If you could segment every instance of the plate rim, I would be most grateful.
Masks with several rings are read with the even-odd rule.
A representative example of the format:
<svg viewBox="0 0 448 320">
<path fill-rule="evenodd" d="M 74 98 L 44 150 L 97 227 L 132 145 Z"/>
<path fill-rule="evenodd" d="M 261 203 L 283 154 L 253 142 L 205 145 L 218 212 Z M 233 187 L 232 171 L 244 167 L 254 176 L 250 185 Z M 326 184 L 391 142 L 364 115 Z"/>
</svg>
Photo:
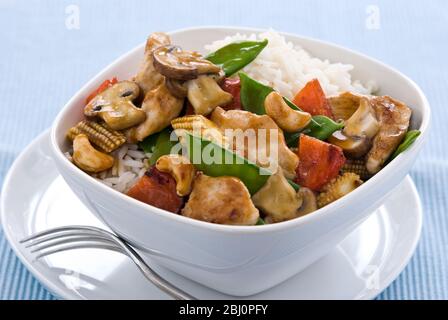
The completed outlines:
<svg viewBox="0 0 448 320">
<path fill-rule="evenodd" d="M 44 273 L 38 270 L 30 259 L 25 256 L 19 249 L 19 244 L 6 227 L 7 215 L 5 208 L 9 192 L 5 192 L 12 180 L 17 169 L 19 168 L 28 152 L 33 148 L 43 143 L 49 143 L 50 135 L 50 129 L 46 129 L 33 140 L 18 156 L 14 161 L 5 177 L 0 196 L 0 221 L 6 238 L 10 246 L 21 262 L 45 288 L 58 298 L 78 300 L 83 298 L 73 293 L 68 290 L 64 290 L 47 278 Z M 402 182 L 406 182 L 411 189 L 417 205 L 416 211 L 419 213 L 416 216 L 415 232 L 411 242 L 407 247 L 409 248 L 405 256 L 383 282 L 382 280 L 379 289 L 371 290 L 365 294 L 365 289 L 361 291 L 353 298 L 356 300 L 368 300 L 373 299 L 386 289 L 402 272 L 408 264 L 415 252 L 421 236 L 423 221 L 423 206 L 417 189 L 411 177 L 408 174 Z"/>
</svg>

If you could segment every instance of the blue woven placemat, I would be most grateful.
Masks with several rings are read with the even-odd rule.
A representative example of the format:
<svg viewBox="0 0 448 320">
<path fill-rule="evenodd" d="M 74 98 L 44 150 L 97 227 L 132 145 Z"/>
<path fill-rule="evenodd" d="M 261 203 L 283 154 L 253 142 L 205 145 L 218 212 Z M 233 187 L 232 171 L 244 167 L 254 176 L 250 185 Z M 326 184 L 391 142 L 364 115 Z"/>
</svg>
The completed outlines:
<svg viewBox="0 0 448 320">
<path fill-rule="evenodd" d="M 66 1 L 54 0 L 0 0 L 0 98 L 0 183 L 16 156 L 30 141 L 51 124 L 53 118 L 65 103 L 84 83 L 115 58 L 143 41 L 150 32 L 158 30 L 170 30 L 197 25 L 236 25 L 260 27 L 301 34 L 338 43 L 377 58 L 397 68 L 415 80 L 424 90 L 431 104 L 433 113 L 432 136 L 411 174 L 421 195 L 425 212 L 423 234 L 416 253 L 408 266 L 395 282 L 380 295 L 377 299 L 448 299 L 448 217 L 446 213 L 448 198 L 448 167 L 446 157 L 446 138 L 448 134 L 448 2 L 443 0 L 421 1 L 416 0 L 374 1 L 304 1 L 232 0 L 220 1 L 192 0 L 157 2 L 153 1 L 79 0 Z M 55 299 L 27 270 L 14 254 L 0 230 L 0 299 Z"/>
</svg>

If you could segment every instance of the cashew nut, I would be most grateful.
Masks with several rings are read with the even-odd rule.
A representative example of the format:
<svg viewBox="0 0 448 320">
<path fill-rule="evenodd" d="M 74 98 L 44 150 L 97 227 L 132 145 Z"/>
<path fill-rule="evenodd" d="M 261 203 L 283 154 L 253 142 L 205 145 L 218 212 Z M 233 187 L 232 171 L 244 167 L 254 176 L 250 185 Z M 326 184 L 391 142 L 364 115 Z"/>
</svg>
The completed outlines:
<svg viewBox="0 0 448 320">
<path fill-rule="evenodd" d="M 74 152 L 72 157 L 73 161 L 78 167 L 87 172 L 96 173 L 104 171 L 112 167 L 114 163 L 114 158 L 107 154 L 101 152 L 95 149 L 91 144 L 86 134 L 79 134 L 74 138 L 73 145 Z"/>
<path fill-rule="evenodd" d="M 276 92 L 272 92 L 266 97 L 265 102 L 265 108 L 267 115 L 271 117 L 277 124 L 280 128 L 287 132 L 297 132 L 301 130 L 307 126 L 311 120 L 312 117 L 309 113 L 293 109 L 287 105 L 283 98 L 280 94 Z"/>
<path fill-rule="evenodd" d="M 156 168 L 161 172 L 168 173 L 172 175 L 176 182 L 176 191 L 179 196 L 185 196 L 191 193 L 192 185 L 196 172 L 195 168 L 190 162 L 187 158 L 180 155 L 170 154 L 172 155 L 165 155 L 159 158 L 156 164 Z"/>
</svg>

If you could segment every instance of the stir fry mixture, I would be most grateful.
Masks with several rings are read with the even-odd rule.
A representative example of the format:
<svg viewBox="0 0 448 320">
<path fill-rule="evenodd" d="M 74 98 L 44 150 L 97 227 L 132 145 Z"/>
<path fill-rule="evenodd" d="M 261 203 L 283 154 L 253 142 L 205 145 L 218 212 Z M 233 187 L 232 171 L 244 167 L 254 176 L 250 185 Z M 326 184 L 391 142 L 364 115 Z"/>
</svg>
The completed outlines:
<svg viewBox="0 0 448 320">
<path fill-rule="evenodd" d="M 119 179 L 120 161 L 136 162 L 135 181 L 122 191 L 131 197 L 153 206 L 191 218 L 213 223 L 235 225 L 256 225 L 286 221 L 309 214 L 341 198 L 357 188 L 410 146 L 419 135 L 419 131 L 408 131 L 412 110 L 406 104 L 388 96 L 378 96 L 347 92 L 327 97 L 317 79 L 311 80 L 290 100 L 272 88 L 252 78 L 241 70 L 253 62 L 268 44 L 268 40 L 234 42 L 206 56 L 185 50 L 171 43 L 170 37 L 163 33 L 154 33 L 148 38 L 143 63 L 134 78 L 129 80 L 108 79 L 87 98 L 84 108 L 85 119 L 70 129 L 67 135 L 73 147 L 68 157 L 80 169 L 97 178 L 108 172 L 115 172 L 110 179 Z M 278 134 L 268 134 L 263 142 L 258 134 L 253 145 L 247 142 L 237 145 L 226 134 L 227 130 L 251 130 L 256 133 L 267 130 Z M 204 152 L 228 161 L 222 162 L 195 159 L 195 154 Z M 266 148 L 267 160 L 260 161 L 249 156 L 257 149 Z M 123 158 L 123 147 L 135 158 Z M 277 152 L 268 152 L 273 144 Z"/>
</svg>

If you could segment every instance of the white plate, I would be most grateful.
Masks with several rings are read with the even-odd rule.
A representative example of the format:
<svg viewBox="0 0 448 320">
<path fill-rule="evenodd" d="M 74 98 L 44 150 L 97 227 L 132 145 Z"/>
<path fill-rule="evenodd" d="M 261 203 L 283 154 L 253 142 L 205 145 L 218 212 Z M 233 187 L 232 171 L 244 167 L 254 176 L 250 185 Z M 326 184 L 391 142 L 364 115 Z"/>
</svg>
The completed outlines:
<svg viewBox="0 0 448 320">
<path fill-rule="evenodd" d="M 50 155 L 49 134 L 45 132 L 26 148 L 13 165 L 5 180 L 1 200 L 1 220 L 6 236 L 15 252 L 26 266 L 48 289 L 61 298 L 72 299 L 166 299 L 167 297 L 145 279 L 128 259 L 117 253 L 93 249 L 81 249 L 57 254 L 35 262 L 32 254 L 20 244 L 19 240 L 33 233 L 52 227 L 75 224 L 103 226 L 80 202 L 65 183 L 56 170 Z M 422 210 L 419 197 L 411 178 L 407 177 L 382 207 L 341 243 L 331 253 L 288 281 L 260 294 L 248 298 L 261 299 L 372 299 L 388 286 L 399 274 L 407 264 L 414 251 L 420 235 L 422 222 Z M 153 265 L 160 274 L 188 292 L 201 299 L 229 299 L 233 298 L 204 287 L 160 267 Z"/>
</svg>

